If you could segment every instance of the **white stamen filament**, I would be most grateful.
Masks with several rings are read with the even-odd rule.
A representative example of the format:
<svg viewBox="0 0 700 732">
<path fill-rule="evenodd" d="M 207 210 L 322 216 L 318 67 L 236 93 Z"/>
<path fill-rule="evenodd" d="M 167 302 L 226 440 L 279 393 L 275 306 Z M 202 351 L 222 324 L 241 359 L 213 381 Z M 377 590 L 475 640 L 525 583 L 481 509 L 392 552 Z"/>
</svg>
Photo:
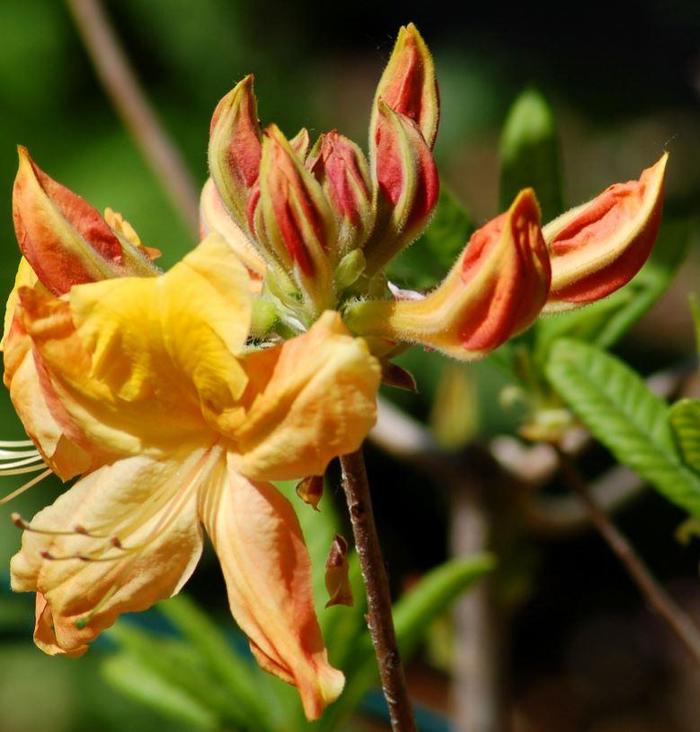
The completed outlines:
<svg viewBox="0 0 700 732">
<path fill-rule="evenodd" d="M 23 493 L 50 475 L 51 475 L 52 471 L 49 467 L 46 470 L 28 481 L 1 499 L 0 500 L 0 505 L 3 505 L 7 503 Z M 27 472 L 26 468 L 20 470 L 23 472 Z"/>
</svg>

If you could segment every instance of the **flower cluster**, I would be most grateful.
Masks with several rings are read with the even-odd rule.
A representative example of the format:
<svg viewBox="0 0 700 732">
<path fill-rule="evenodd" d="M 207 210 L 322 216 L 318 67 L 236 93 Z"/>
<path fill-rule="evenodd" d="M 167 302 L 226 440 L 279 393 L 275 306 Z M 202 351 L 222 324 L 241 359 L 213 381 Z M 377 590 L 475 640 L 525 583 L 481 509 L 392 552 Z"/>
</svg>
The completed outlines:
<svg viewBox="0 0 700 732">
<path fill-rule="evenodd" d="M 1 450 L 0 474 L 35 473 L 20 492 L 51 473 L 77 482 L 29 522 L 15 514 L 14 522 L 24 530 L 21 549 L 12 562 L 12 588 L 37 593 L 35 643 L 50 654 L 78 655 L 122 613 L 145 608 L 179 591 L 201 556 L 204 526 L 221 561 L 232 612 L 261 666 L 298 687 L 307 717 L 314 718 L 342 691 L 343 675 L 329 664 L 312 602 L 309 558 L 293 507 L 270 481 L 297 478 L 315 486 L 332 458 L 356 450 L 374 423 L 382 366 L 401 343 L 420 344 L 461 359 L 479 358 L 530 325 L 541 311 L 559 311 L 597 300 L 625 284 L 638 271 L 651 250 L 660 223 L 665 156 L 636 181 L 612 186 L 598 197 L 542 227 L 535 192 L 524 189 L 507 211 L 477 230 L 442 283 L 431 293 L 393 296 L 383 271 L 387 263 L 425 230 L 438 199 L 439 180 L 432 154 L 440 114 L 433 60 L 414 26 L 403 28 L 377 90 L 371 114 L 369 156 L 336 130 L 321 135 L 312 147 L 306 129 L 288 140 L 276 126 L 259 127 L 252 77 L 245 77 L 217 106 L 212 120 L 209 148 L 210 174 L 201 197 L 202 243 L 165 274 L 153 263 L 159 252 L 144 246 L 127 222 L 109 209 L 104 215 L 44 173 L 22 148 L 13 199 L 15 229 L 23 257 L 7 307 L 3 340 L 6 386 L 35 450 Z"/>
</svg>

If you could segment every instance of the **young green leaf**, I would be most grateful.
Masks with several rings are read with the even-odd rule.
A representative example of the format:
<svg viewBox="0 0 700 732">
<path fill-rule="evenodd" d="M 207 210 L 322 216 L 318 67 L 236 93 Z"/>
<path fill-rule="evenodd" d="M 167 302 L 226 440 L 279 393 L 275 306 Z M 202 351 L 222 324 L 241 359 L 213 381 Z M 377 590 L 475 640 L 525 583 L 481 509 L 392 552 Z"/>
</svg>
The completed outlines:
<svg viewBox="0 0 700 732">
<path fill-rule="evenodd" d="M 543 211 L 543 221 L 548 221 L 557 216 L 563 209 L 561 183 L 559 146 L 555 121 L 550 105 L 538 91 L 530 89 L 523 92 L 516 100 L 510 110 L 502 133 L 500 149 L 501 160 L 500 210 L 506 210 L 520 190 L 529 187 L 534 188 Z"/>
<path fill-rule="evenodd" d="M 550 352 L 546 372 L 552 385 L 596 438 L 611 451 L 620 462 L 629 466 L 652 484 L 665 497 L 694 516 L 700 516 L 700 478 L 685 467 L 677 456 L 667 415 L 666 403 L 652 393 L 641 378 L 631 369 L 616 358 L 588 344 L 567 339 L 556 341 Z"/>
<path fill-rule="evenodd" d="M 678 449 L 683 460 L 691 469 L 700 475 L 700 400 L 692 399 L 683 399 L 672 406 L 669 413 L 669 417 Z"/>
<path fill-rule="evenodd" d="M 403 288 L 420 290 L 432 288 L 443 279 L 459 254 L 465 246 L 475 227 L 468 213 L 445 184 L 441 182 L 441 188 L 435 212 L 425 233 L 412 245 L 399 254 L 387 267 L 387 277 Z"/>
<path fill-rule="evenodd" d="M 215 713 L 204 704 L 196 700 L 180 687 L 171 683 L 160 675 L 144 665 L 127 653 L 118 653 L 106 659 L 100 668 L 108 682 L 126 696 L 154 709 L 169 718 L 183 722 L 194 729 L 207 730 L 220 730 L 220 722 Z"/>
</svg>

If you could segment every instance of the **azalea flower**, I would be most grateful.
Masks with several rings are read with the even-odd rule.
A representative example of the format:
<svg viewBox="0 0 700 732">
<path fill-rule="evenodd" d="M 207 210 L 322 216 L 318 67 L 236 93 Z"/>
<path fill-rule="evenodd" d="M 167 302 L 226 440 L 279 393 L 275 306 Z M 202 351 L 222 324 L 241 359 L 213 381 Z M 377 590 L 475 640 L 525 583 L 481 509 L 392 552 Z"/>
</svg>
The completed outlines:
<svg viewBox="0 0 700 732">
<path fill-rule="evenodd" d="M 41 171 L 22 148 L 14 195 L 14 224 L 23 258 L 7 305 L 4 337 L 5 383 L 33 446 L 0 444 L 0 474 L 33 474 L 9 499 L 52 474 L 79 481 L 29 521 L 15 514 L 14 522 L 24 530 L 21 549 L 12 562 L 12 588 L 37 593 L 35 641 L 47 653 L 77 656 L 123 612 L 143 609 L 178 592 L 193 570 L 203 547 L 203 525 L 221 561 L 232 611 L 261 666 L 298 687 L 307 716 L 313 720 L 342 691 L 343 675 L 329 664 L 312 603 L 309 560 L 294 509 L 270 481 L 303 478 L 302 498 L 317 503 L 319 478 L 332 458 L 357 450 L 373 424 L 380 378 L 397 383 L 390 359 L 408 345 L 419 344 L 462 360 L 479 359 L 531 324 L 541 311 L 569 309 L 599 299 L 625 284 L 639 270 L 652 248 L 661 218 L 665 156 L 637 181 L 618 185 L 543 227 L 534 190 L 521 190 L 508 210 L 476 231 L 441 284 L 429 293 L 406 293 L 386 280 L 386 264 L 422 234 L 438 201 L 439 179 L 432 153 L 440 114 L 433 59 L 416 28 L 403 27 L 374 97 L 367 158 L 358 145 L 333 129 L 312 144 L 306 129 L 289 139 L 274 125 L 260 128 L 252 78 L 247 76 L 219 102 L 212 119 L 209 149 L 210 174 L 201 196 L 202 243 L 164 275 L 152 263 L 158 252 L 144 247 L 129 224 L 110 210 L 105 216 Z M 333 577 L 332 595 L 345 596 L 341 583 Z"/>
<path fill-rule="evenodd" d="M 269 481 L 322 474 L 331 458 L 357 449 L 375 420 L 379 367 L 363 340 L 352 337 L 336 312 L 325 312 L 302 336 L 262 349 L 249 346 L 253 297 L 246 269 L 223 239 L 213 234 L 165 275 L 133 277 L 124 249 L 118 254 L 125 225 L 114 231 L 90 206 L 39 171 L 23 150 L 15 194 L 15 213 L 20 242 L 25 255 L 9 305 L 5 340 L 5 377 L 15 406 L 47 469 L 64 478 L 84 476 L 29 523 L 15 516 L 24 531 L 21 549 L 11 563 L 13 590 L 37 592 L 36 644 L 50 654 L 82 655 L 90 642 L 123 612 L 141 610 L 178 592 L 191 574 L 203 549 L 203 525 L 221 561 L 232 612 L 261 666 L 298 687 L 307 716 L 314 718 L 342 691 L 343 675 L 329 665 L 313 606 L 309 558 L 293 507 Z M 44 239 L 66 252 L 74 244 L 75 267 L 66 268 L 67 255 L 52 263 Z M 87 278 L 76 262 L 94 262 L 107 280 L 72 285 Z M 152 267 L 131 238 L 132 256 L 140 258 L 135 269 Z"/>
</svg>

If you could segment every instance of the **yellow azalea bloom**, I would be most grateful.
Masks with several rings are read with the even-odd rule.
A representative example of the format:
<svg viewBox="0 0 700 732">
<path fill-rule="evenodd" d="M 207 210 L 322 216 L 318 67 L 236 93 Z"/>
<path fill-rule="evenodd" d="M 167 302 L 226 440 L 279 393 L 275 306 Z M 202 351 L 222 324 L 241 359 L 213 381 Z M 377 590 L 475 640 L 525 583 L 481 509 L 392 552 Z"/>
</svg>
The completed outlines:
<svg viewBox="0 0 700 732">
<path fill-rule="evenodd" d="M 84 477 L 29 522 L 14 518 L 26 531 L 11 567 L 13 590 L 37 592 L 36 644 L 50 654 L 82 655 L 95 637 L 125 612 L 141 610 L 178 592 L 192 572 L 202 551 L 204 526 L 220 559 L 233 615 L 244 632 L 260 665 L 298 687 L 306 714 L 313 719 L 342 691 L 343 675 L 329 664 L 312 602 L 310 561 L 293 507 L 269 481 L 322 474 L 331 458 L 357 449 L 375 421 L 379 368 L 363 340 L 351 336 L 336 312 L 325 312 L 304 335 L 257 351 L 247 346 L 253 305 L 248 272 L 228 244 L 213 234 L 167 273 L 158 277 L 119 277 L 73 286 L 61 295 L 50 292 L 23 262 L 9 305 L 5 338 L 6 379 L 16 408 L 48 467 L 64 478 L 81 473 Z"/>
</svg>

